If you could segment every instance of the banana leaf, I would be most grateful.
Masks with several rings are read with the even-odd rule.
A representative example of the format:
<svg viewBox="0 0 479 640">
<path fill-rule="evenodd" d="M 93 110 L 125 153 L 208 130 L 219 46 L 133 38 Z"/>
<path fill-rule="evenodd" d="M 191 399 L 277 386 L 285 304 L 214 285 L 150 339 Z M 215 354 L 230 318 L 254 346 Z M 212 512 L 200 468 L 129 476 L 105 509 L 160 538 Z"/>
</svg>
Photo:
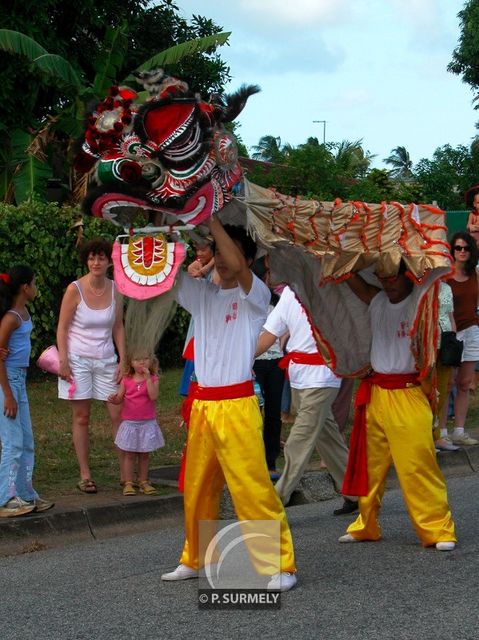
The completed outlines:
<svg viewBox="0 0 479 640">
<path fill-rule="evenodd" d="M 52 170 L 50 166 L 27 153 L 27 149 L 34 137 L 28 133 L 20 130 L 14 130 L 11 135 L 12 157 L 12 163 L 15 167 L 13 175 L 13 186 L 16 204 L 29 200 L 36 194 L 44 198 L 48 179 L 52 176 Z"/>
<path fill-rule="evenodd" d="M 108 27 L 106 33 L 104 44 L 100 55 L 96 63 L 96 74 L 93 87 L 96 96 L 101 97 L 107 94 L 109 87 L 118 82 L 118 70 L 122 65 L 127 52 L 128 44 L 128 23 L 123 23 L 120 27 L 116 28 Z"/>
<path fill-rule="evenodd" d="M 139 71 L 148 70 L 175 64 L 184 58 L 199 52 L 205 52 L 209 50 L 225 44 L 232 32 L 224 32 L 201 38 L 191 40 L 169 48 L 157 54 L 142 64 L 138 69 Z M 131 83 L 136 81 L 135 77 L 130 74 L 121 84 Z"/>
<path fill-rule="evenodd" d="M 45 49 L 34 40 L 25 34 L 15 31 L 7 29 L 0 29 L 0 49 L 13 53 L 26 56 L 31 62 L 40 56 L 48 53 Z"/>
</svg>

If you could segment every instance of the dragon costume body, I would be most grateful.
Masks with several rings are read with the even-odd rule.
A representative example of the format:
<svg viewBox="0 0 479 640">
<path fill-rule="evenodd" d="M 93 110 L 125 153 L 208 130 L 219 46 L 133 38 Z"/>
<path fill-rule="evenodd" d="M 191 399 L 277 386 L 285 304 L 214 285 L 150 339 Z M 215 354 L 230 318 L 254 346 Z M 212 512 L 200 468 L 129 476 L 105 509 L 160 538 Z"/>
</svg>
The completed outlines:
<svg viewBox="0 0 479 640">
<path fill-rule="evenodd" d="M 363 375 L 369 369 L 370 333 L 367 310 L 344 283 L 351 273 L 360 272 L 367 280 L 380 286 L 376 276 L 394 276 L 403 260 L 409 276 L 417 283 L 433 271 L 435 280 L 452 270 L 443 212 L 430 206 L 398 203 L 322 202 L 287 196 L 251 183 L 242 175 L 235 140 L 225 126 L 240 114 L 248 98 L 259 90 L 257 86 L 244 86 L 237 92 L 222 99 L 214 96 L 208 103 L 190 91 L 186 83 L 157 71 L 137 74 L 150 97 L 140 105 L 139 94 L 127 87 L 111 87 L 110 95 L 91 112 L 76 162 L 77 171 L 90 173 L 90 187 L 84 202 L 85 211 L 124 227 L 114 246 L 115 280 L 120 291 L 130 298 L 147 301 L 170 290 L 186 254 L 185 239 L 206 235 L 205 221 L 214 213 L 224 222 L 246 227 L 267 254 L 273 282 L 290 284 L 308 313 L 319 350 L 327 364 L 341 376 Z M 412 346 L 420 375 L 426 375 L 434 363 L 437 343 L 437 285 L 432 285 L 419 303 L 412 332 Z"/>
</svg>

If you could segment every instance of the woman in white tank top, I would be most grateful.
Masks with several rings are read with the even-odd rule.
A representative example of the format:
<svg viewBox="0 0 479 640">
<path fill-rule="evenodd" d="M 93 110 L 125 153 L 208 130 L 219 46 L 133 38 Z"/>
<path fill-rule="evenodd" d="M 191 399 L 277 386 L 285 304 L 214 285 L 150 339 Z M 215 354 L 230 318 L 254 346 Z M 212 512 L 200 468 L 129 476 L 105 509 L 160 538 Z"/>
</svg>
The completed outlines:
<svg viewBox="0 0 479 640">
<path fill-rule="evenodd" d="M 107 401 L 108 396 L 116 392 L 117 385 L 121 378 L 121 364 L 125 356 L 125 339 L 123 323 L 123 298 L 116 292 L 114 284 L 106 275 L 111 262 L 111 243 L 99 237 L 86 243 L 80 250 L 81 259 L 88 269 L 88 273 L 68 286 L 62 301 L 57 331 L 57 342 L 60 360 L 59 381 L 59 398 L 71 400 L 73 418 L 72 423 L 73 441 L 80 471 L 80 480 L 77 485 L 78 489 L 86 493 L 96 493 L 97 487 L 91 476 L 89 465 L 89 424 L 92 399 Z M 120 422 L 120 405 L 106 404 L 112 424 L 114 438 Z M 122 472 L 122 459 L 119 451 L 120 463 L 120 472 Z"/>
</svg>

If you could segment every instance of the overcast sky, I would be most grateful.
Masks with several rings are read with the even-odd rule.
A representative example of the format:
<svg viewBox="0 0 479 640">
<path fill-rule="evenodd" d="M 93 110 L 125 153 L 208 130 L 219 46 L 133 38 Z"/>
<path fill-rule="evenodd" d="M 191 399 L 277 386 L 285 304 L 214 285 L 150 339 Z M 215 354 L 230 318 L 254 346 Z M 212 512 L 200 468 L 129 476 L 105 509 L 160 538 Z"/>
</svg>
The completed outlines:
<svg viewBox="0 0 479 640">
<path fill-rule="evenodd" d="M 446 71 L 459 37 L 459 23 L 457 15 L 465 2 L 459 0 L 176 0 L 180 11 L 188 19 L 194 14 L 206 16 L 231 33 L 230 45 L 219 48 L 220 55 L 231 68 L 232 81 L 225 89 L 232 92 L 244 83 L 261 85 L 261 93 L 251 97 L 239 118 L 241 138 L 249 149 L 264 135 L 280 136 L 282 142 L 296 146 L 312 136 L 336 142 L 363 139 L 364 148 L 377 155 L 374 165 L 382 167 L 382 161 L 397 145 L 406 146 L 414 163 L 425 157 L 430 158 L 436 148 L 447 143 L 469 145 L 475 133 L 475 123 L 479 118 L 471 104 L 473 93 L 460 77 Z"/>
</svg>

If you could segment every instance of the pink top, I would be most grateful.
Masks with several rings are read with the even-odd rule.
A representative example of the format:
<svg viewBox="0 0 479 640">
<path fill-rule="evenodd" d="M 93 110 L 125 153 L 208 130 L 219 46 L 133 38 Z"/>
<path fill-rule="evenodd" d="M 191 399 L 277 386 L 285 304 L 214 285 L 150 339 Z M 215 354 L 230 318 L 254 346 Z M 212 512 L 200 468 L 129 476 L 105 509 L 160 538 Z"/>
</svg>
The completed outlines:
<svg viewBox="0 0 479 640">
<path fill-rule="evenodd" d="M 81 298 L 74 315 L 69 329 L 68 340 L 68 352 L 75 355 L 97 359 L 107 359 L 115 356 L 115 349 L 112 336 L 112 329 L 115 321 L 116 313 L 115 288 L 113 282 L 111 283 L 112 297 L 111 303 L 106 309 L 93 309 L 88 307 L 83 297 L 79 281 L 73 282 L 78 290 Z"/>
<path fill-rule="evenodd" d="M 156 406 L 155 402 L 149 398 L 148 393 L 146 380 L 138 382 L 129 376 L 125 376 L 122 380 L 125 390 L 124 402 L 121 416 L 122 420 L 148 420 L 156 418 Z M 155 382 L 158 380 L 158 376 L 152 375 L 152 381 Z"/>
</svg>

